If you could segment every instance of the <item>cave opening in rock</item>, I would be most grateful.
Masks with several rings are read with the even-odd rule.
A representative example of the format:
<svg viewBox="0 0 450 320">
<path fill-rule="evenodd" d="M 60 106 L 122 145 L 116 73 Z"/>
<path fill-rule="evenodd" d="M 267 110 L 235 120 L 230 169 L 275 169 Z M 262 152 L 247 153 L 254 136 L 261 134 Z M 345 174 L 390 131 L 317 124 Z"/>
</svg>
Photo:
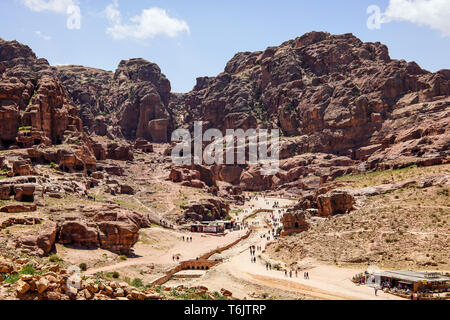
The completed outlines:
<svg viewBox="0 0 450 320">
<path fill-rule="evenodd" d="M 0 139 L 0 144 L 4 146 L 6 150 L 7 149 L 10 148 L 10 147 L 16 143 L 16 142 L 17 141 L 13 140 Z"/>
<path fill-rule="evenodd" d="M 21 198 L 21 202 L 26 202 L 33 203 L 34 201 L 34 196 L 32 195 L 23 195 Z"/>
</svg>

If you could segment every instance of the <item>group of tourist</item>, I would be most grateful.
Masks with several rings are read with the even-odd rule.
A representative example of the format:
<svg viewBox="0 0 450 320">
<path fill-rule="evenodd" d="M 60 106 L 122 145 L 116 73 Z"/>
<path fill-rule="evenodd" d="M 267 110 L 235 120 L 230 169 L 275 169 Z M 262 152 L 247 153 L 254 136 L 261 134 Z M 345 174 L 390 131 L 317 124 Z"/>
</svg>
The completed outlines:
<svg viewBox="0 0 450 320">
<path fill-rule="evenodd" d="M 163 227 L 171 229 L 174 229 L 174 225 L 170 224 L 162 219 L 160 219 L 160 225 Z"/>
<path fill-rule="evenodd" d="M 191 237 L 187 237 L 183 236 L 182 238 L 183 242 L 191 242 L 192 243 L 193 242 L 193 238 Z"/>
<path fill-rule="evenodd" d="M 256 264 L 257 262 L 257 260 L 256 255 L 257 251 L 261 251 L 262 249 L 262 247 L 253 245 L 250 247 L 251 261 L 251 262 Z"/>
<path fill-rule="evenodd" d="M 262 247 L 261 246 L 257 246 L 253 245 L 250 248 L 250 250 L 251 256 L 255 256 L 257 251 L 262 251 Z"/>
<path fill-rule="evenodd" d="M 291 271 L 285 270 L 285 277 L 293 278 L 293 277 L 295 273 L 295 277 L 298 278 L 298 270 L 289 270 Z M 309 272 L 304 272 L 304 278 L 305 280 L 309 280 L 310 279 L 309 276 Z"/>
</svg>

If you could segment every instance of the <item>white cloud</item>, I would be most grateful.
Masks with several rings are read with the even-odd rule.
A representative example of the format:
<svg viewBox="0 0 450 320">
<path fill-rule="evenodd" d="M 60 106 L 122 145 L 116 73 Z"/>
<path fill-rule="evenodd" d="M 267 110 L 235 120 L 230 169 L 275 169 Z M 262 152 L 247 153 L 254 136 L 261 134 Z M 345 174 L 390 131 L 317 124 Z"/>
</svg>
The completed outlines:
<svg viewBox="0 0 450 320">
<path fill-rule="evenodd" d="M 450 36 L 450 0 L 390 0 L 388 7 L 382 15 L 381 23 L 388 23 L 394 21 L 407 21 L 421 26 L 425 25 L 430 27 L 433 29 L 441 31 L 444 36 Z"/>
<path fill-rule="evenodd" d="M 49 11 L 60 14 L 64 14 L 68 16 L 67 21 L 67 29 L 81 29 L 81 11 L 78 0 L 22 0 L 22 3 L 31 10 L 37 12 Z"/>
<path fill-rule="evenodd" d="M 156 7 L 148 9 L 142 10 L 141 14 L 133 17 L 130 19 L 130 23 L 124 23 L 122 17 L 117 0 L 114 0 L 112 4 L 108 5 L 105 10 L 106 17 L 110 22 L 112 26 L 107 29 L 107 33 L 111 35 L 113 38 L 118 40 L 127 38 L 144 39 L 152 38 L 158 35 L 165 35 L 171 37 L 175 37 L 179 34 L 185 32 L 189 34 L 190 30 L 188 24 L 183 20 L 172 18 L 167 14 L 166 10 Z"/>
<path fill-rule="evenodd" d="M 44 34 L 40 31 L 35 31 L 35 34 L 39 36 L 41 38 L 46 41 L 50 41 L 52 38 L 49 36 Z"/>
</svg>

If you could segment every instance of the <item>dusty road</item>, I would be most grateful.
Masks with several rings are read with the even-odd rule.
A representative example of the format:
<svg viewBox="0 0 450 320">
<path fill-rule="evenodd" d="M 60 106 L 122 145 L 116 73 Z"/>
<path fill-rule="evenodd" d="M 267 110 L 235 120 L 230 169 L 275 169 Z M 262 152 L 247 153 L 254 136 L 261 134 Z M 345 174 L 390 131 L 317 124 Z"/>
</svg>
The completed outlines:
<svg viewBox="0 0 450 320">
<path fill-rule="evenodd" d="M 222 252 L 221 257 L 225 259 L 224 263 L 220 264 L 200 279 L 192 280 L 191 284 L 198 285 L 203 285 L 213 290 L 219 290 L 223 288 L 234 288 L 233 294 L 239 298 L 250 298 L 249 293 L 255 290 L 272 293 L 280 292 L 282 297 L 291 297 L 330 300 L 397 300 L 397 297 L 380 292 L 375 296 L 374 289 L 364 286 L 357 286 L 351 282 L 352 276 L 365 270 L 348 269 L 320 264 L 314 261 L 303 261 L 298 264 L 305 266 L 298 273 L 298 278 L 294 271 L 291 279 L 289 271 L 287 277 L 284 271 L 267 270 L 265 257 L 262 252 L 269 241 L 273 241 L 273 237 L 267 238 L 269 230 L 266 223 L 268 219 L 272 223 L 272 218 L 279 219 L 282 214 L 282 210 L 279 215 L 277 208 L 274 213 L 260 213 L 248 222 L 254 231 L 251 237 L 229 250 Z M 280 207 L 291 204 L 289 201 L 278 199 L 258 199 L 246 204 L 243 215 L 253 209 L 273 209 L 273 203 L 276 201 L 280 203 Z M 253 245 L 263 248 L 256 253 L 257 263 L 252 263 L 249 247 Z M 309 274 L 309 280 L 304 279 L 303 274 L 306 270 Z M 277 263 L 271 261 L 273 267 Z"/>
</svg>

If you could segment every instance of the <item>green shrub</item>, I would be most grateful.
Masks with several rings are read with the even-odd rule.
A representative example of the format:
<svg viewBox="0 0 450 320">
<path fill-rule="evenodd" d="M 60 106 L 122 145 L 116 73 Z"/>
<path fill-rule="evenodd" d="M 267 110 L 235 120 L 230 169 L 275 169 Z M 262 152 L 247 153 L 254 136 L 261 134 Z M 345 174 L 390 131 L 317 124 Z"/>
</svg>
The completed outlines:
<svg viewBox="0 0 450 320">
<path fill-rule="evenodd" d="M 3 275 L 4 283 L 10 284 L 14 284 L 18 282 L 20 279 L 20 274 L 16 273 L 16 274 L 7 275 Z"/>
<path fill-rule="evenodd" d="M 81 270 L 82 271 L 86 271 L 87 269 L 87 264 L 85 263 L 80 263 L 79 267 Z"/>
<path fill-rule="evenodd" d="M 20 274 L 27 275 L 35 275 L 37 272 L 35 266 L 31 265 L 28 265 L 24 266 L 22 270 L 21 269 Z"/>
<path fill-rule="evenodd" d="M 49 257 L 49 261 L 53 263 L 58 263 L 63 261 L 63 259 L 62 259 L 55 254 L 53 254 Z"/>
<path fill-rule="evenodd" d="M 213 295 L 214 299 L 217 300 L 221 301 L 223 300 L 227 300 L 225 296 L 222 295 L 218 292 L 214 292 Z"/>
<path fill-rule="evenodd" d="M 144 287 L 143 281 L 139 278 L 136 278 L 132 281 L 131 285 L 137 288 L 141 288 Z"/>
</svg>

